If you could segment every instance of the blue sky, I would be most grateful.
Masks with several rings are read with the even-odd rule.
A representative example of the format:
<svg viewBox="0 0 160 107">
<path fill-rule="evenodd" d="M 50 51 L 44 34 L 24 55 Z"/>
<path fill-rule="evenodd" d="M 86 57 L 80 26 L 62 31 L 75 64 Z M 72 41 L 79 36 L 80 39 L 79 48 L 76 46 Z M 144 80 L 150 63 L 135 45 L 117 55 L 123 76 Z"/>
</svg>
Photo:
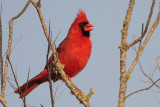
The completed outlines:
<svg viewBox="0 0 160 107">
<path fill-rule="evenodd" d="M 42 5 L 41 9 L 47 26 L 49 26 L 49 20 L 50 20 L 54 39 L 59 32 L 61 32 L 56 42 L 57 46 L 66 36 L 71 25 L 74 20 L 79 9 L 83 9 L 85 11 L 89 21 L 95 26 L 93 31 L 91 33 L 91 40 L 93 45 L 92 54 L 90 59 L 87 65 L 83 71 L 78 75 L 72 79 L 79 88 L 88 92 L 90 88 L 93 88 L 95 92 L 90 101 L 91 107 L 102 107 L 106 106 L 111 107 L 116 107 L 118 103 L 118 99 L 120 71 L 120 65 L 119 61 L 120 57 L 120 50 L 118 49 L 121 39 L 121 35 L 120 31 L 122 28 L 123 21 L 125 17 L 128 6 L 129 0 L 59 0 L 42 0 Z M 17 77 L 20 85 L 26 82 L 29 68 L 30 68 L 30 79 L 42 71 L 45 65 L 46 58 L 47 42 L 42 29 L 39 19 L 38 15 L 31 3 L 26 11 L 21 17 L 14 21 L 13 30 L 13 46 L 17 44 L 11 54 L 10 58 L 14 69 L 17 73 Z M 128 43 L 133 42 L 133 35 L 140 37 L 142 23 L 145 23 L 147 19 L 152 1 L 153 0 L 136 0 L 136 2 L 132 17 L 131 23 L 129 28 L 128 37 Z M 19 13 L 27 2 L 27 0 L 1 0 L 3 7 L 2 19 L 3 31 L 3 52 L 4 54 L 8 46 L 8 42 L 9 26 L 8 28 L 9 19 Z M 160 43 L 160 31 L 159 33 L 160 26 L 158 26 L 153 36 L 147 45 L 140 59 L 143 68 L 146 73 L 149 74 L 153 72 L 156 65 L 155 58 L 160 55 L 159 47 Z M 160 100 L 159 93 L 158 89 L 154 86 L 151 91 L 145 91 L 134 95 L 130 97 L 126 101 L 126 107 L 158 107 L 160 105 L 156 99 Z M 56 85 L 60 86 L 56 94 L 55 107 L 84 107 L 79 102 L 74 96 L 70 94 L 70 90 L 65 86 L 65 84 L 60 81 L 54 84 L 54 90 L 56 90 Z M 45 107 L 51 107 L 48 83 L 46 82 L 38 87 L 31 93 L 27 97 L 27 104 L 28 104 L 34 107 L 39 107 L 41 103 Z M 147 87 L 150 85 L 147 78 L 143 76 L 138 65 L 137 65 L 132 73 L 131 78 L 128 82 L 127 93 L 128 94 L 136 90 Z M 7 83 L 6 95 L 6 100 L 11 107 L 22 107 L 22 100 L 20 100 L 18 95 L 13 93 L 14 89 Z M 131 48 L 127 53 L 127 71 L 130 66 L 136 54 Z M 151 25 L 156 18 L 159 8 L 159 1 L 157 0 L 154 13 L 151 22 Z M 153 77 L 155 81 L 159 76 L 158 69 Z M 11 70 L 9 69 L 8 77 L 11 75 Z M 16 44 L 17 40 L 19 42 Z M 14 86 L 16 84 L 13 82 Z"/>
</svg>

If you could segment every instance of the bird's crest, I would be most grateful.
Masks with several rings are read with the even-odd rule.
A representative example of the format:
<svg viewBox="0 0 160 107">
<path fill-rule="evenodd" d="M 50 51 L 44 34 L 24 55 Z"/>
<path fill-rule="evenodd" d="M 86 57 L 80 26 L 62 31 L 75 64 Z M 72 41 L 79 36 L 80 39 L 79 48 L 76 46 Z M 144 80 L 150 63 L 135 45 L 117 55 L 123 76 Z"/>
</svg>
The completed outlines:
<svg viewBox="0 0 160 107">
<path fill-rule="evenodd" d="M 84 11 L 80 9 L 78 13 L 77 12 L 77 16 L 75 20 L 75 21 L 80 22 L 88 22 L 88 20 Z"/>
</svg>

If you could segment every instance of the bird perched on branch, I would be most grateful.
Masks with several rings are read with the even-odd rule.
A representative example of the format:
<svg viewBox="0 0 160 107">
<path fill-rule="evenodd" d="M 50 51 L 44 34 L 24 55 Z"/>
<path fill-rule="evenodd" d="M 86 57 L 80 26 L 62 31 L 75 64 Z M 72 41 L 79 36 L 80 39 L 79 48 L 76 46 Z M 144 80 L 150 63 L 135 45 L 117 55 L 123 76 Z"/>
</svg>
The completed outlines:
<svg viewBox="0 0 160 107">
<path fill-rule="evenodd" d="M 92 44 L 90 38 L 90 31 L 94 30 L 92 29 L 93 25 L 90 24 L 83 10 L 79 10 L 79 11 L 76 18 L 75 19 L 70 28 L 68 34 L 65 39 L 61 42 L 57 49 L 58 55 L 58 57 L 60 61 L 60 63 L 65 65 L 64 67 L 64 71 L 66 75 L 68 75 L 69 78 L 75 77 L 77 74 L 81 72 L 86 65 L 89 59 L 91 54 Z M 36 87 L 45 82 L 48 81 L 47 66 L 49 65 L 47 64 L 43 71 L 41 73 L 34 77 L 26 83 L 19 87 L 19 88 L 21 91 L 21 93 L 20 98 L 21 98 L 27 95 L 36 88 Z M 61 79 L 60 75 L 56 74 L 52 68 L 51 73 L 51 79 L 55 82 L 59 79 Z M 48 63 L 50 63 L 54 60 L 53 56 L 52 54 L 48 61 Z M 18 89 L 17 89 L 13 92 L 17 93 L 20 93 Z"/>
</svg>

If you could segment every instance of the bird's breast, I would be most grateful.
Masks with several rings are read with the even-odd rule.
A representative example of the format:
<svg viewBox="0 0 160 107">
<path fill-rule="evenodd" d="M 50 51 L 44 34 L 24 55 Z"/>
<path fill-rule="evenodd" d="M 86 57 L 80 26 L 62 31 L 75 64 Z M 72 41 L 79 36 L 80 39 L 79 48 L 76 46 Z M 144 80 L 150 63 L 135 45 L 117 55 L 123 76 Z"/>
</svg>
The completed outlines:
<svg viewBox="0 0 160 107">
<path fill-rule="evenodd" d="M 86 65 L 90 57 L 91 53 L 92 46 L 91 42 L 89 38 L 88 39 L 84 38 L 86 39 L 74 39 L 67 42 L 63 48 L 59 53 L 58 57 L 59 57 L 61 63 L 64 64 L 65 64 L 64 70 L 66 74 L 70 77 L 73 77 L 76 76 L 79 72 L 83 71 L 82 70 Z M 62 43 L 61 45 L 63 45 Z"/>
</svg>

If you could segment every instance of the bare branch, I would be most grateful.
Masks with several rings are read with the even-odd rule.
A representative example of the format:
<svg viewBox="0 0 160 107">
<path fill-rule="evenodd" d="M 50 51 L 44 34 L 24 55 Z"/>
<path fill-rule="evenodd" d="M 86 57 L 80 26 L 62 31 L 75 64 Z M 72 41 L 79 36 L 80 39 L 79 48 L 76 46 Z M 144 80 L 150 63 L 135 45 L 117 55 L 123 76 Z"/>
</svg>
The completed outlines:
<svg viewBox="0 0 160 107">
<path fill-rule="evenodd" d="M 54 95 L 56 97 L 54 99 L 55 101 L 58 100 L 58 99 L 62 93 L 59 94 L 57 98 L 56 95 L 58 91 L 58 90 L 62 85 L 63 81 L 62 83 L 62 80 L 60 85 L 59 86 L 57 81 L 57 84 Z M 65 89 L 62 91 L 63 92 Z"/>
<path fill-rule="evenodd" d="M 132 46 L 141 41 L 145 35 L 148 30 L 148 29 L 150 22 L 150 21 L 152 17 L 155 4 L 156 0 L 153 0 L 150 11 L 147 22 L 145 28 L 144 32 L 143 29 L 143 23 L 142 26 L 142 31 L 141 36 L 128 45 L 128 49 Z"/>
<path fill-rule="evenodd" d="M 2 19 L 1 20 L 2 12 L 2 3 L 1 5 L 0 18 L 0 69 L 1 67 L 0 71 L 1 83 L 1 89 L 2 91 L 3 78 L 3 57 L 2 52 L 3 54 L 2 47 L 2 21 L 1 23 Z"/>
<path fill-rule="evenodd" d="M 10 59 L 8 58 L 9 63 L 11 67 L 12 74 L 13 74 L 16 84 L 20 93 L 20 97 L 21 95 L 21 90 L 20 90 L 18 82 L 15 74 L 11 63 Z M 24 98 L 22 98 L 23 104 L 24 102 L 24 107 L 27 107 L 26 103 Z"/>
<path fill-rule="evenodd" d="M 50 94 L 52 107 L 54 107 L 54 101 L 53 94 L 52 83 L 51 76 L 51 72 L 52 68 L 51 70 L 51 64 L 48 64 L 47 70 L 48 76 L 49 86 L 50 90 Z"/>
<path fill-rule="evenodd" d="M 143 34 L 144 30 L 144 22 L 142 25 L 141 36 Z"/>
<path fill-rule="evenodd" d="M 21 16 L 25 11 L 28 7 L 30 3 L 30 1 L 28 1 L 22 11 L 17 15 L 11 18 L 10 21 L 11 22 Z"/>
<path fill-rule="evenodd" d="M 150 38 L 154 32 L 156 28 L 159 23 L 160 19 L 160 10 L 157 17 L 157 18 L 151 28 L 148 34 L 141 47 L 137 54 L 137 55 L 132 64 L 128 71 L 128 74 L 131 74 L 140 57 L 144 49 Z"/>
<path fill-rule="evenodd" d="M 126 43 L 127 40 L 127 35 L 128 29 L 130 22 L 132 14 L 133 9 L 135 2 L 135 0 L 130 0 L 129 5 L 125 19 L 123 22 L 123 26 L 122 35 L 123 39 L 121 40 L 125 40 Z"/>
<path fill-rule="evenodd" d="M 7 103 L 3 97 L 1 95 L 0 97 L 0 101 L 4 107 L 9 107 Z"/>
<path fill-rule="evenodd" d="M 147 77 L 153 84 L 154 82 L 151 77 L 148 76 L 144 71 L 140 62 L 140 60 L 138 60 L 138 63 L 140 67 L 141 71 L 145 77 Z M 135 46 L 134 50 L 136 53 L 137 54 L 138 53 L 136 48 Z M 158 87 L 156 88 L 159 88 L 160 90 L 160 86 L 156 84 L 154 85 Z"/>
<path fill-rule="evenodd" d="M 4 98 L 5 96 L 5 91 L 7 78 L 8 68 L 8 59 L 10 55 L 11 51 L 12 40 L 13 28 L 13 20 L 17 18 L 23 14 L 29 5 L 30 3 L 29 0 L 21 12 L 16 16 L 10 19 L 9 24 L 9 36 L 8 45 L 8 49 L 6 57 L 5 66 L 4 76 L 2 90 L 1 89 L 1 94 Z"/>
<path fill-rule="evenodd" d="M 158 61 L 160 57 L 160 55 L 158 58 L 157 56 L 156 62 L 159 69 L 160 71 L 160 66 Z"/>
<path fill-rule="evenodd" d="M 119 45 L 120 49 L 120 85 L 119 96 L 118 107 L 124 107 L 125 103 L 125 99 L 126 85 L 127 81 L 126 76 L 127 78 L 126 71 L 126 53 L 128 48 L 126 47 L 128 46 L 127 39 L 128 28 L 130 23 L 131 18 L 133 9 L 135 2 L 135 0 L 130 0 L 128 8 L 125 19 L 123 22 L 123 29 L 121 31 L 122 35 L 121 44 Z"/>
<path fill-rule="evenodd" d="M 147 77 L 153 84 L 154 82 L 151 77 L 148 76 L 143 70 L 139 60 L 138 61 L 139 65 L 141 69 L 141 71 L 145 77 Z M 160 89 L 160 86 L 155 83 L 155 86 L 158 86 L 156 87 Z"/>
<path fill-rule="evenodd" d="M 146 88 L 138 90 L 126 96 L 126 98 L 127 98 L 132 95 L 139 92 L 146 90 L 148 90 L 154 86 L 160 79 L 156 80 L 153 84 Z"/>
<path fill-rule="evenodd" d="M 3 81 L 4 83 L 3 78 L 3 62 L 2 49 L 2 18 L 1 20 L 2 16 L 1 18 L 2 14 L 2 5 L 1 3 L 0 17 L 0 69 L 1 67 L 0 71 L 1 83 L 1 91 L 3 88 Z M 9 107 L 7 103 L 4 98 L 4 96 L 2 93 L 0 96 L 0 101 L 4 107 Z"/>
<path fill-rule="evenodd" d="M 60 31 L 59 31 L 54 41 L 53 40 L 54 45 L 57 39 L 60 34 Z"/>
<path fill-rule="evenodd" d="M 29 78 L 30 68 L 29 69 L 28 74 L 26 88 L 25 86 L 25 90 L 24 103 L 24 107 L 28 107 L 26 105 L 26 96 L 28 85 Z"/>
<path fill-rule="evenodd" d="M 51 63 L 48 62 L 49 51 L 50 47 L 49 43 L 48 42 L 48 46 L 46 58 L 46 65 L 48 65 L 47 68 L 48 78 L 50 91 L 50 94 L 52 107 L 54 107 L 54 103 L 53 92 L 52 86 L 51 73 L 52 68 L 51 67 Z M 49 35 L 51 35 L 51 31 L 50 22 L 49 20 Z M 52 61 L 51 60 L 51 62 L 52 62 Z"/>
<path fill-rule="evenodd" d="M 57 101 L 61 95 L 65 90 L 65 87 L 56 98 L 55 102 L 56 101 Z"/>
<path fill-rule="evenodd" d="M 155 4 L 156 0 L 153 0 L 150 11 L 147 22 L 145 28 L 144 33 L 143 31 L 143 35 L 145 35 L 148 29 L 150 22 L 150 21 L 152 17 Z"/>
</svg>

